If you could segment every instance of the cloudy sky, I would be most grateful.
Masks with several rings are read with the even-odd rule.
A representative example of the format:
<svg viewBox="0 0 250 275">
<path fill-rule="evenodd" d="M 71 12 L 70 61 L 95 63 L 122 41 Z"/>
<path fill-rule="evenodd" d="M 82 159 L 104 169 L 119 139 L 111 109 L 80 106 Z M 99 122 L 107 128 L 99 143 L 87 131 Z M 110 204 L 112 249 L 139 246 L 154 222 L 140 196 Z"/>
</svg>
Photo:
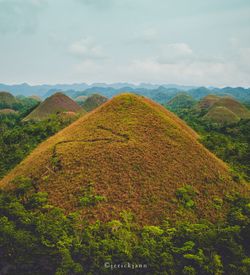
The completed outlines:
<svg viewBox="0 0 250 275">
<path fill-rule="evenodd" d="M 244 0 L 70 0 L 0 0 L 0 83 L 21 83 L 26 82 L 32 84 L 50 83 L 97 82 L 130 82 L 171 83 L 191 85 L 222 86 L 250 86 L 250 0 Z"/>
</svg>

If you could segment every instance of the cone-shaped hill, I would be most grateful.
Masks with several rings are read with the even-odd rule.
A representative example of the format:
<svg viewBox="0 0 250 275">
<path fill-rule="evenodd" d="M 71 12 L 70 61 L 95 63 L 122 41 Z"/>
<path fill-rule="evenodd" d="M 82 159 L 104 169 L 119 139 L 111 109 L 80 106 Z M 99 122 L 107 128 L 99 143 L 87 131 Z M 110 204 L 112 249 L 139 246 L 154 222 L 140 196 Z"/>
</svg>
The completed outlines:
<svg viewBox="0 0 250 275">
<path fill-rule="evenodd" d="M 227 108 L 223 106 L 213 106 L 204 117 L 204 119 L 224 124 L 225 123 L 235 123 L 239 121 L 241 119 L 236 114 Z"/>
<path fill-rule="evenodd" d="M 99 94 L 92 94 L 91 96 L 87 97 L 87 98 L 82 104 L 81 102 L 81 106 L 84 107 L 82 108 L 88 112 L 93 110 L 98 107 L 104 103 L 109 99 L 107 98 L 106 97 Z"/>
<path fill-rule="evenodd" d="M 26 117 L 25 116 L 24 121 L 27 120 L 41 120 L 46 119 L 49 115 L 66 112 L 84 112 L 82 108 L 74 101 L 70 98 L 62 93 L 59 92 L 54 94 L 48 98 L 44 101 Z"/>
<path fill-rule="evenodd" d="M 248 109 L 243 105 L 239 102 L 233 98 L 231 97 L 222 97 L 221 99 L 214 104 L 212 108 L 217 107 L 219 106 L 224 107 L 230 110 L 231 111 L 240 118 L 245 119 L 250 118 L 250 113 Z"/>
<path fill-rule="evenodd" d="M 0 91 L 0 108 L 8 108 L 13 106 L 17 101 L 15 97 L 10 93 L 8 92 Z"/>
<path fill-rule="evenodd" d="M 7 189 L 15 186 L 11 182 L 18 176 L 28 177 L 34 180 L 38 190 L 49 193 L 49 203 L 64 208 L 67 212 L 79 210 L 85 220 L 94 221 L 98 219 L 104 221 L 119 218 L 119 213 L 123 210 L 130 211 L 135 214 L 136 220 L 141 224 L 159 224 L 164 218 L 196 220 L 205 217 L 212 221 L 222 217 L 226 210 L 225 205 L 217 212 L 214 201 L 223 198 L 225 194 L 233 190 L 245 192 L 244 185 L 235 183 L 231 179 L 226 165 L 207 150 L 198 142 L 196 133 L 173 114 L 161 106 L 148 99 L 130 94 L 123 94 L 113 98 L 95 110 L 84 116 L 40 145 L 22 162 L 0 182 L 0 186 Z M 185 209 L 182 204 L 187 196 L 191 196 L 195 205 L 192 209 Z M 188 185 L 193 187 L 193 192 L 187 191 L 189 195 L 183 193 L 180 188 Z M 179 199 L 176 194 L 179 189 Z"/>
<path fill-rule="evenodd" d="M 210 94 L 211 95 L 208 95 L 201 99 L 199 103 L 198 104 L 198 108 L 202 110 L 207 109 L 211 107 L 222 98 L 219 96 L 214 95 Z"/>
<path fill-rule="evenodd" d="M 84 102 L 88 97 L 89 96 L 78 96 L 78 97 L 74 99 L 78 104 L 80 104 Z"/>
<path fill-rule="evenodd" d="M 172 110 L 183 108 L 190 108 L 194 106 L 196 104 L 196 100 L 195 100 L 189 95 L 185 93 L 180 93 L 166 103 L 166 107 L 170 108 Z"/>
</svg>

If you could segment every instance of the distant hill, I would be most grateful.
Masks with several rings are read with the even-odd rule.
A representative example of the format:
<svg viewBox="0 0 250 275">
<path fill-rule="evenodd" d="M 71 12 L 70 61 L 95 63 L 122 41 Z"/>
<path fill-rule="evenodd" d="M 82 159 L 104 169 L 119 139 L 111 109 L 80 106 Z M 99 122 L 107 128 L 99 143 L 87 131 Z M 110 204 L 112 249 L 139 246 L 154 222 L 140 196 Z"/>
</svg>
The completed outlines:
<svg viewBox="0 0 250 275">
<path fill-rule="evenodd" d="M 212 108 L 208 112 L 204 117 L 204 118 L 215 122 L 224 124 L 225 123 L 234 123 L 239 121 L 241 119 L 236 114 L 227 108 L 223 106 L 216 106 Z"/>
<path fill-rule="evenodd" d="M 41 120 L 46 119 L 49 115 L 66 112 L 83 112 L 83 109 L 74 101 L 73 100 L 62 93 L 56 93 L 44 101 L 26 117 L 25 116 L 24 121 L 27 120 Z"/>
<path fill-rule="evenodd" d="M 89 96 L 85 96 L 81 95 L 83 96 L 79 96 L 74 99 L 78 104 L 81 103 L 83 103 L 88 97 Z"/>
<path fill-rule="evenodd" d="M 17 115 L 18 113 L 18 112 L 12 109 L 0 109 L 0 115 Z"/>
<path fill-rule="evenodd" d="M 182 109 L 190 108 L 194 106 L 197 102 L 191 96 L 186 93 L 180 93 L 166 103 L 166 107 L 170 108 L 171 110 Z"/>
<path fill-rule="evenodd" d="M 227 87 L 223 88 L 209 87 L 198 87 L 181 85 L 171 84 L 161 84 L 161 85 L 146 83 L 142 83 L 138 85 L 130 83 L 115 83 L 111 84 L 101 83 L 95 83 L 91 84 L 81 83 L 72 84 L 38 85 L 32 86 L 26 83 L 15 85 L 0 84 L 0 90 L 11 92 L 15 96 L 21 94 L 25 96 L 30 96 L 34 94 L 38 95 L 44 99 L 59 91 L 74 99 L 80 95 L 88 96 L 95 93 L 98 93 L 109 98 L 125 92 L 129 92 L 145 96 L 151 98 L 159 103 L 164 104 L 180 92 L 186 92 L 195 99 L 198 100 L 210 94 L 214 94 L 220 96 L 231 96 L 242 102 L 250 104 L 250 89 L 241 87 Z"/>
<path fill-rule="evenodd" d="M 42 98 L 40 96 L 34 95 L 32 95 L 27 98 L 30 98 L 39 102 L 42 102 Z"/>
<path fill-rule="evenodd" d="M 202 98 L 199 102 L 197 107 L 202 110 L 206 110 L 213 106 L 213 105 L 221 99 L 221 97 L 216 95 L 210 94 Z"/>
<path fill-rule="evenodd" d="M 245 119 L 250 118 L 250 111 L 242 104 L 233 98 L 228 96 L 221 97 L 219 96 L 213 95 L 209 95 L 200 100 L 201 101 L 197 104 L 198 110 L 205 111 L 204 119 L 206 119 L 219 123 L 233 123 L 238 121 L 241 119 Z"/>
<path fill-rule="evenodd" d="M 13 188 L 12 180 L 19 176 L 29 177 L 33 180 L 38 190 L 48 193 L 49 203 L 63 208 L 68 212 L 78 211 L 84 220 L 93 222 L 97 220 L 108 221 L 119 218 L 122 210 L 131 211 L 139 224 L 160 224 L 164 219 L 196 221 L 203 218 L 213 221 L 223 218 L 227 210 L 227 202 L 223 201 L 223 207 L 216 211 L 215 200 L 222 201 L 225 195 L 233 191 L 242 192 L 246 191 L 246 186 L 233 181 L 226 165 L 206 149 L 197 141 L 198 135 L 181 120 L 162 106 L 155 103 L 148 99 L 130 94 L 123 94 L 116 97 L 101 106 L 94 112 L 80 118 L 69 126 L 38 146 L 32 153 L 3 179 L 0 184 L 4 188 Z"/>
<path fill-rule="evenodd" d="M 87 98 L 83 103 L 79 103 L 83 108 L 85 110 L 88 112 L 93 110 L 98 107 L 104 103 L 109 99 L 101 95 L 97 94 L 94 94 L 88 97 Z"/>
<path fill-rule="evenodd" d="M 1 91 L 0 94 L 0 108 L 2 109 L 7 108 L 11 108 L 16 102 L 17 104 L 17 101 L 15 97 L 10 93 L 9 92 Z"/>
<path fill-rule="evenodd" d="M 220 106 L 228 108 L 228 109 L 234 113 L 239 117 L 243 119 L 250 118 L 250 113 L 248 109 L 246 107 L 236 100 L 230 97 L 223 97 L 212 106 L 215 107 Z"/>
</svg>

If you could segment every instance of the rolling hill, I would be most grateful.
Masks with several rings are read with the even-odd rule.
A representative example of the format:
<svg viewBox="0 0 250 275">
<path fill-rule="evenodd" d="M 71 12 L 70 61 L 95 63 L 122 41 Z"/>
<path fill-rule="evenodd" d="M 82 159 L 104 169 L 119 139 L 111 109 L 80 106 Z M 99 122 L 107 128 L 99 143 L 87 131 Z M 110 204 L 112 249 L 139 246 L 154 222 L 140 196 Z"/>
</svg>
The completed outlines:
<svg viewBox="0 0 250 275">
<path fill-rule="evenodd" d="M 227 108 L 223 106 L 215 106 L 214 108 L 213 106 L 203 118 L 209 120 L 219 123 L 223 123 L 221 124 L 228 123 L 234 123 L 239 121 L 241 119 L 236 114 Z"/>
<path fill-rule="evenodd" d="M 84 111 L 77 103 L 67 96 L 62 93 L 55 93 L 44 101 L 26 117 L 25 116 L 24 121 L 31 120 L 42 120 L 53 114 L 61 113 L 66 112 L 84 112 Z"/>
<path fill-rule="evenodd" d="M 220 106 L 228 108 L 231 111 L 239 117 L 243 119 L 245 119 L 250 118 L 250 113 L 248 109 L 243 105 L 239 102 L 233 98 L 229 97 L 223 97 L 213 105 L 213 107 L 217 107 Z"/>
<path fill-rule="evenodd" d="M 180 93 L 166 103 L 166 107 L 171 108 L 169 109 L 173 110 L 181 108 L 189 108 L 193 107 L 196 103 L 196 101 L 189 95 L 185 93 Z"/>
<path fill-rule="evenodd" d="M 222 124 L 227 123 L 225 124 L 238 122 L 241 119 L 245 119 L 250 118 L 250 111 L 242 104 L 233 98 L 228 96 L 221 97 L 214 95 L 210 95 L 205 97 L 198 103 L 198 108 L 201 110 L 206 112 L 205 116 L 204 114 L 204 119 L 205 119 Z"/>
<path fill-rule="evenodd" d="M 104 103 L 109 99 L 104 96 L 97 94 L 93 94 L 88 97 L 87 98 L 81 105 L 85 111 L 89 112 L 93 110 L 98 107 Z"/>
<path fill-rule="evenodd" d="M 213 105 L 221 99 L 222 98 L 216 95 L 211 94 L 209 95 L 208 95 L 201 99 L 198 104 L 197 107 L 202 110 L 206 110 L 213 106 Z"/>
<path fill-rule="evenodd" d="M 81 95 L 83 96 L 78 96 L 77 98 L 73 99 L 79 104 L 83 103 L 88 97 L 89 96 L 85 96 Z"/>
<path fill-rule="evenodd" d="M 63 208 L 68 212 L 79 210 L 83 218 L 91 222 L 96 220 L 107 221 L 119 218 L 119 213 L 124 210 L 131 211 L 139 224 L 158 224 L 166 218 L 174 220 L 184 219 L 194 221 L 203 218 L 213 221 L 223 218 L 227 208 L 226 201 L 218 212 L 215 207 L 215 200 L 223 200 L 224 196 L 232 191 L 247 192 L 245 185 L 233 182 L 226 165 L 201 145 L 197 140 L 197 134 L 182 121 L 163 107 L 148 99 L 130 94 L 124 94 L 115 97 L 95 110 L 82 117 L 66 128 L 38 146 L 33 152 L 0 182 L 0 186 L 5 189 L 14 188 L 12 181 L 21 176 L 31 178 L 37 190 L 48 193 L 49 203 Z M 192 198 L 191 202 L 186 209 L 186 198 Z"/>
<path fill-rule="evenodd" d="M 0 93 L 0 108 L 4 109 L 5 108 L 9 108 L 13 106 L 17 101 L 16 99 L 11 93 L 2 91 Z"/>
</svg>

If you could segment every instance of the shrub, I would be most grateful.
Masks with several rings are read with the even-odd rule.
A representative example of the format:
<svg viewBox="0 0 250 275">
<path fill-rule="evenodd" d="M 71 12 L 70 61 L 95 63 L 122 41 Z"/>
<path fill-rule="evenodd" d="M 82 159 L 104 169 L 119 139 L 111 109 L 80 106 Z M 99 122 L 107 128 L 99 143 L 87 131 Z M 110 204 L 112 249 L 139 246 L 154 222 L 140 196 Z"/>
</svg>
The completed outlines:
<svg viewBox="0 0 250 275">
<path fill-rule="evenodd" d="M 185 208 L 193 208 L 195 207 L 195 203 L 194 200 L 193 200 L 196 195 L 196 193 L 192 186 L 188 185 L 184 185 L 186 186 L 177 189 L 176 192 L 176 196 L 181 203 Z"/>
</svg>

